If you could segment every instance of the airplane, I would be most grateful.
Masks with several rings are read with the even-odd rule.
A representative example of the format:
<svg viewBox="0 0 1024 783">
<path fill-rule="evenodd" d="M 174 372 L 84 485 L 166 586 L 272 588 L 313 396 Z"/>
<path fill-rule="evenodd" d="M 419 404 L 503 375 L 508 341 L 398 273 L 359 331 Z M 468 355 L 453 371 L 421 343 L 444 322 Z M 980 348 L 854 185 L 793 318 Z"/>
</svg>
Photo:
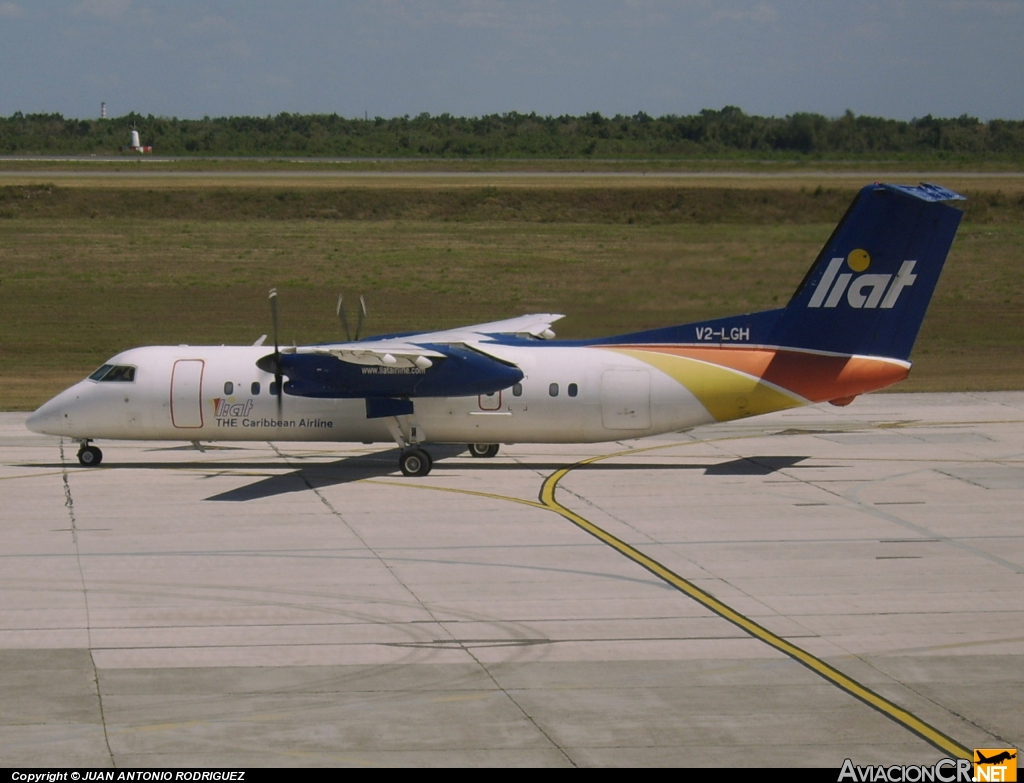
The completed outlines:
<svg viewBox="0 0 1024 783">
<path fill-rule="evenodd" d="M 985 757 L 981 752 L 982 751 L 976 749 L 975 752 L 978 758 L 975 764 L 988 764 L 997 765 L 1002 762 L 1015 759 L 1017 755 L 1016 752 L 1006 751 L 1005 750 L 997 754 L 990 758 Z"/>
<path fill-rule="evenodd" d="M 946 203 L 964 197 L 934 184 L 907 186 L 877 183 L 861 189 L 785 308 L 594 339 L 557 341 L 551 327 L 563 315 L 537 314 L 443 331 L 379 336 L 342 342 L 282 348 L 277 344 L 277 291 L 270 292 L 275 336 L 272 353 L 260 340 L 249 346 L 160 346 L 133 348 L 111 358 L 90 376 L 45 403 L 26 420 L 31 431 L 78 440 L 81 466 L 99 466 L 103 458 L 94 439 L 203 441 L 394 442 L 400 447 L 399 468 L 405 476 L 426 476 L 433 466 L 427 444 L 467 444 L 472 457 L 493 458 L 502 443 L 593 443 L 651 436 L 822 402 L 846 406 L 858 395 L 882 389 L 908 377 L 910 354 L 963 212 Z"/>
</svg>

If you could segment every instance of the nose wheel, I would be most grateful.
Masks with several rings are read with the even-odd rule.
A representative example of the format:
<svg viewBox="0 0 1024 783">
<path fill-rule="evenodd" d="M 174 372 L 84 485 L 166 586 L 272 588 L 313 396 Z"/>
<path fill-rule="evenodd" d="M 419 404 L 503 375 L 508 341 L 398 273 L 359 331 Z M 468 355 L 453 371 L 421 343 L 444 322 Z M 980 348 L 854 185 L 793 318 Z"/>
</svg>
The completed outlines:
<svg viewBox="0 0 1024 783">
<path fill-rule="evenodd" d="M 409 448 L 402 452 L 399 459 L 399 465 L 402 473 L 406 476 L 424 476 L 428 475 L 432 467 L 432 460 L 429 454 L 424 450 L 417 448 Z"/>
<path fill-rule="evenodd" d="M 103 456 L 101 450 L 94 446 L 89 446 L 83 445 L 78 452 L 77 457 L 81 465 L 85 467 L 95 467 L 101 464 Z"/>
</svg>

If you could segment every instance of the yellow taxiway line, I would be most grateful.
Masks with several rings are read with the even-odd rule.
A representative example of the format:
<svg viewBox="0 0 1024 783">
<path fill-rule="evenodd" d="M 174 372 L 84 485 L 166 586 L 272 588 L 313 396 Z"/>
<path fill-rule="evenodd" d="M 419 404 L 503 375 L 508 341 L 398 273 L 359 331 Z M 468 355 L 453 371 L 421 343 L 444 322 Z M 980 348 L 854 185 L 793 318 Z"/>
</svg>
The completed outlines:
<svg viewBox="0 0 1024 783">
<path fill-rule="evenodd" d="M 555 495 L 559 482 L 572 471 L 611 458 L 629 456 L 648 451 L 676 447 L 684 444 L 675 443 L 622 451 L 590 458 L 559 469 L 546 478 L 539 493 L 539 502 L 520 498 L 476 491 L 400 482 L 401 486 L 475 496 L 517 503 L 554 512 L 650 572 L 665 582 L 745 632 L 798 662 L 826 680 L 878 711 L 950 756 L 973 760 L 973 753 L 947 735 L 803 649 L 791 643 L 740 613 L 655 560 L 558 502 Z M 745 436 L 732 436 L 714 440 L 741 439 Z M 398 482 L 370 481 L 393 485 Z"/>
</svg>

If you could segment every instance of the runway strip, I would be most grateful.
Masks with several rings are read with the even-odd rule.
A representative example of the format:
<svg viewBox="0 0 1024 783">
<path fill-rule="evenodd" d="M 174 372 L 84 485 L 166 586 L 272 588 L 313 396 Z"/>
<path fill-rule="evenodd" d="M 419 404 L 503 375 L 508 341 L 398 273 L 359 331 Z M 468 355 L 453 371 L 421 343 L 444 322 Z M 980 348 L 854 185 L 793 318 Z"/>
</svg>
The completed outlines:
<svg viewBox="0 0 1024 783">
<path fill-rule="evenodd" d="M 973 752 L 942 732 L 806 651 L 780 637 L 727 605 L 650 557 L 558 502 L 555 495 L 559 482 L 572 471 L 604 460 L 657 450 L 678 447 L 685 444 L 672 443 L 611 453 L 590 458 L 559 469 L 546 478 L 539 493 L 539 502 L 504 495 L 452 488 L 407 484 L 400 486 L 491 498 L 549 510 L 561 516 L 727 621 L 798 662 L 823 678 L 894 721 L 950 756 L 973 760 Z M 370 480 L 366 483 L 380 483 L 395 486 L 392 482 Z M 712 440 L 735 440 L 735 436 Z M 705 443 L 713 441 L 701 440 L 692 443 Z"/>
<path fill-rule="evenodd" d="M 885 168 L 847 171 L 822 169 L 797 169 L 778 171 L 675 170 L 660 168 L 645 168 L 638 161 L 636 168 L 629 170 L 580 169 L 550 170 L 486 170 L 406 169 L 383 170 L 377 169 L 302 169 L 246 170 L 242 169 L 144 170 L 139 171 L 84 169 L 0 169 L 0 179 L 33 178 L 136 179 L 150 177 L 173 179 L 289 179 L 357 178 L 368 179 L 418 178 L 515 179 L 618 178 L 644 178 L 739 180 L 849 179 L 861 182 L 876 173 L 890 178 L 1024 180 L 1024 171 L 937 171 L 893 170 Z M 117 165 L 145 163 L 189 163 L 169 158 L 144 160 L 93 160 L 83 159 L 53 161 L 64 163 L 111 163 Z M 347 162 L 336 160 L 293 160 L 286 163 L 308 163 L 334 164 Z M 0 163 L 12 160 L 0 156 Z"/>
</svg>

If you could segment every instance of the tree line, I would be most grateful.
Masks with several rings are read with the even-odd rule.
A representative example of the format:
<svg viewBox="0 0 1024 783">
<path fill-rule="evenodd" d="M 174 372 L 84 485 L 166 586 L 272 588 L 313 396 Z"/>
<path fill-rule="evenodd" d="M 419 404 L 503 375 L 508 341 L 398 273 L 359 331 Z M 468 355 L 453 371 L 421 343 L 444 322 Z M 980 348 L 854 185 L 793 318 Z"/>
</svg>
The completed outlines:
<svg viewBox="0 0 1024 783">
<path fill-rule="evenodd" d="M 71 119 L 58 114 L 22 114 L 0 117 L 0 154 L 112 154 L 127 145 L 131 127 L 137 127 L 142 143 L 165 155 L 394 157 L 399 158 L 643 158 L 811 156 L 934 156 L 951 157 L 989 155 L 1015 159 L 1024 154 L 1024 121 L 994 119 L 987 122 L 965 115 L 955 118 L 924 117 L 906 121 L 856 115 L 849 111 L 835 119 L 812 113 L 798 113 L 779 118 L 750 115 L 731 105 L 719 110 L 706 109 L 695 115 L 653 117 L 643 113 L 606 117 L 596 112 L 580 116 L 545 116 L 513 112 L 466 118 L 449 115 L 361 119 L 330 115 L 279 114 L 275 116 L 182 119 L 132 113 L 112 119 Z"/>
</svg>

